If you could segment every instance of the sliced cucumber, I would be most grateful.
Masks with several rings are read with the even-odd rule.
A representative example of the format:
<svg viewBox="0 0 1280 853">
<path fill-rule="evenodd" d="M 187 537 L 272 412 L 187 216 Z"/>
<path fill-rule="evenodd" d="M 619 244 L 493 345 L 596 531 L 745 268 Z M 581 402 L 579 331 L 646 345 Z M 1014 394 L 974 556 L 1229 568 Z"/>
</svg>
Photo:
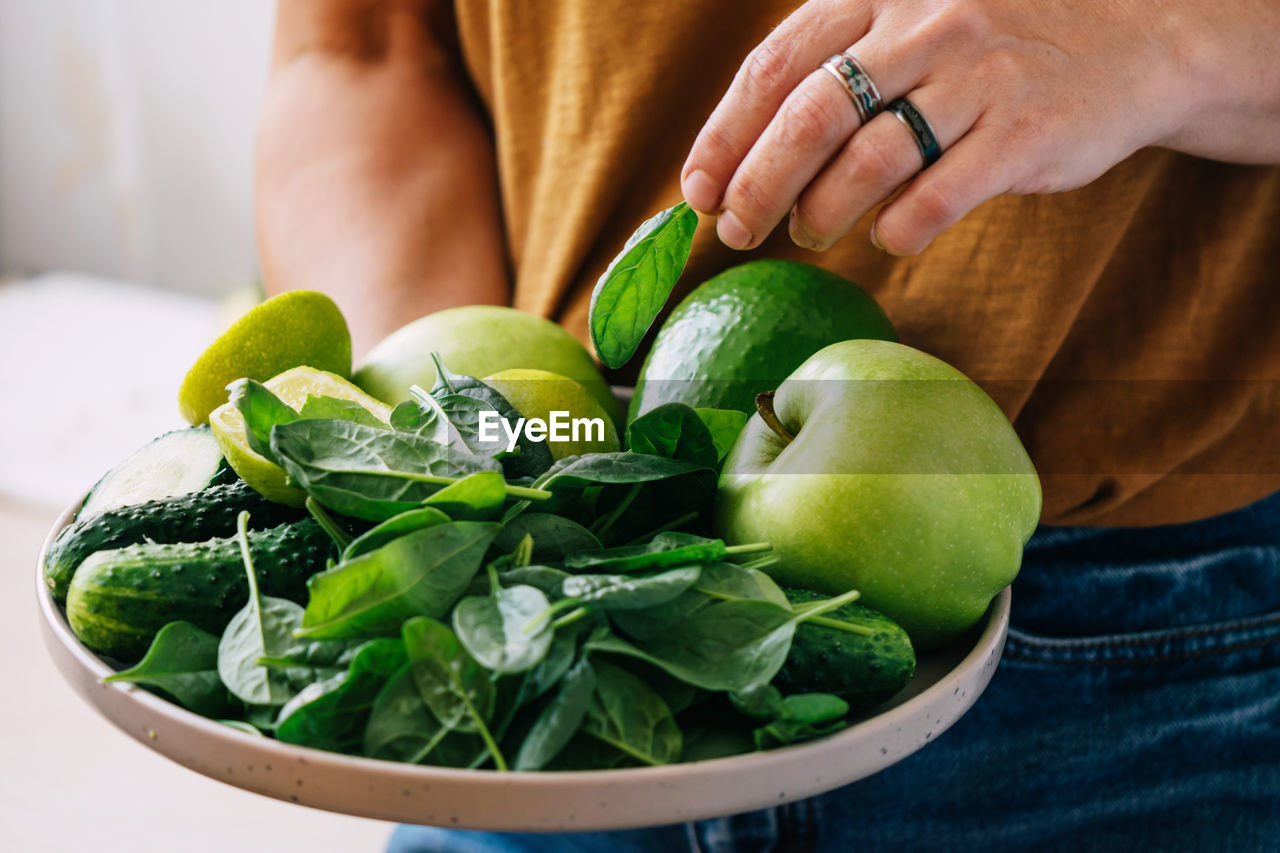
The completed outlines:
<svg viewBox="0 0 1280 853">
<path fill-rule="evenodd" d="M 169 432 L 151 441 L 103 476 L 92 489 L 76 516 L 80 520 L 109 510 L 199 491 L 214 482 L 221 482 L 227 469 L 222 453 L 208 425 Z"/>
</svg>

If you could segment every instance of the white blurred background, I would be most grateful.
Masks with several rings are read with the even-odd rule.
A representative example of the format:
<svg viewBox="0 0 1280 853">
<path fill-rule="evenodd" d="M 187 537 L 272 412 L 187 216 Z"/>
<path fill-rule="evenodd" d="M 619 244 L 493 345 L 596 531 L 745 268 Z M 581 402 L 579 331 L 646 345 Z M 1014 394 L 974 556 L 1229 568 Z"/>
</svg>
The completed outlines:
<svg viewBox="0 0 1280 853">
<path fill-rule="evenodd" d="M 60 509 L 84 493 L 103 472 L 154 436 L 179 425 L 175 391 L 186 369 L 236 310 L 230 295 L 251 289 L 257 274 L 251 207 L 253 138 L 266 76 L 274 3 L 255 0 L 0 0 L 0 571 L 0 642 L 8 668 L 8 700 L 0 709 L 0 851 L 66 851 L 381 850 L 389 825 L 294 807 L 212 782 L 152 754 L 100 719 L 64 685 L 41 646 L 34 599 L 37 550 Z"/>
<path fill-rule="evenodd" d="M 253 279 L 256 268 L 251 212 L 253 134 L 266 77 L 273 4 L 264 0 L 0 0 L 0 271 L 9 273 L 67 269 L 205 294 L 217 294 Z"/>
</svg>

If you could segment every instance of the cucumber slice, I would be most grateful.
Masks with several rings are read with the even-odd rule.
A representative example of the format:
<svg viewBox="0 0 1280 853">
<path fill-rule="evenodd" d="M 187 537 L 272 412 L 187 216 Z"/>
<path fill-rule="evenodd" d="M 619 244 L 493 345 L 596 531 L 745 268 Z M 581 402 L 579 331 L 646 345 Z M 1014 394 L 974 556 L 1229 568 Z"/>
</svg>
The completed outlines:
<svg viewBox="0 0 1280 853">
<path fill-rule="evenodd" d="M 172 431 L 154 439 L 104 475 L 92 489 L 76 516 L 77 521 L 112 509 L 195 492 L 224 479 L 226 466 L 222 453 L 208 425 Z"/>
</svg>

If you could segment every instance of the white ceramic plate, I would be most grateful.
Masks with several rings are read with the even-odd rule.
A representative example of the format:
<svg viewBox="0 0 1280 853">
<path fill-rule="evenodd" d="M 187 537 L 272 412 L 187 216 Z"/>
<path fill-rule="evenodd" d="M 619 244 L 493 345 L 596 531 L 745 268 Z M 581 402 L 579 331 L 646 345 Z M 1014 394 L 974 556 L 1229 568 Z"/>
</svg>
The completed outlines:
<svg viewBox="0 0 1280 853">
<path fill-rule="evenodd" d="M 996 598 L 972 640 L 946 650 L 921 655 L 912 681 L 901 692 L 864 719 L 832 737 L 794 747 L 663 767 L 581 772 L 501 772 L 416 766 L 330 753 L 252 736 L 199 716 L 133 685 L 101 683 L 113 670 L 77 640 L 43 584 L 40 568 L 51 539 L 75 515 L 72 507 L 56 522 L 37 563 L 36 586 L 45 645 L 62 675 L 85 700 L 129 736 L 183 766 L 227 784 L 275 798 L 326 810 L 392 821 L 473 829 L 512 831 L 600 830 L 673 823 L 747 811 L 809 796 L 867 777 L 910 755 L 953 724 L 984 691 L 998 663 L 1007 632 L 1011 597 L 1007 588 Z"/>
</svg>

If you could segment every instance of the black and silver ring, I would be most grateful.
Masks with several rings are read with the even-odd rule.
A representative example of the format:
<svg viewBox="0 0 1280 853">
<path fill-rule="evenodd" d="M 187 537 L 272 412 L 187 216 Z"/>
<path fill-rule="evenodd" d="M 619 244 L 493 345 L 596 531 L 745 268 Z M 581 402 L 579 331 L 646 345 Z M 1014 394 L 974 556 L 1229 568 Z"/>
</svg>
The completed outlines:
<svg viewBox="0 0 1280 853">
<path fill-rule="evenodd" d="M 881 111 L 883 107 L 883 102 L 877 88 L 871 78 L 851 54 L 845 52 L 831 56 L 821 67 L 833 75 L 842 85 L 851 99 L 859 116 L 860 123 L 864 124 Z"/>
<path fill-rule="evenodd" d="M 888 105 L 886 109 L 896 115 L 910 131 L 917 145 L 924 162 L 925 169 L 938 160 L 942 152 L 936 136 L 929 122 L 912 102 L 905 98 L 899 98 Z"/>
</svg>

